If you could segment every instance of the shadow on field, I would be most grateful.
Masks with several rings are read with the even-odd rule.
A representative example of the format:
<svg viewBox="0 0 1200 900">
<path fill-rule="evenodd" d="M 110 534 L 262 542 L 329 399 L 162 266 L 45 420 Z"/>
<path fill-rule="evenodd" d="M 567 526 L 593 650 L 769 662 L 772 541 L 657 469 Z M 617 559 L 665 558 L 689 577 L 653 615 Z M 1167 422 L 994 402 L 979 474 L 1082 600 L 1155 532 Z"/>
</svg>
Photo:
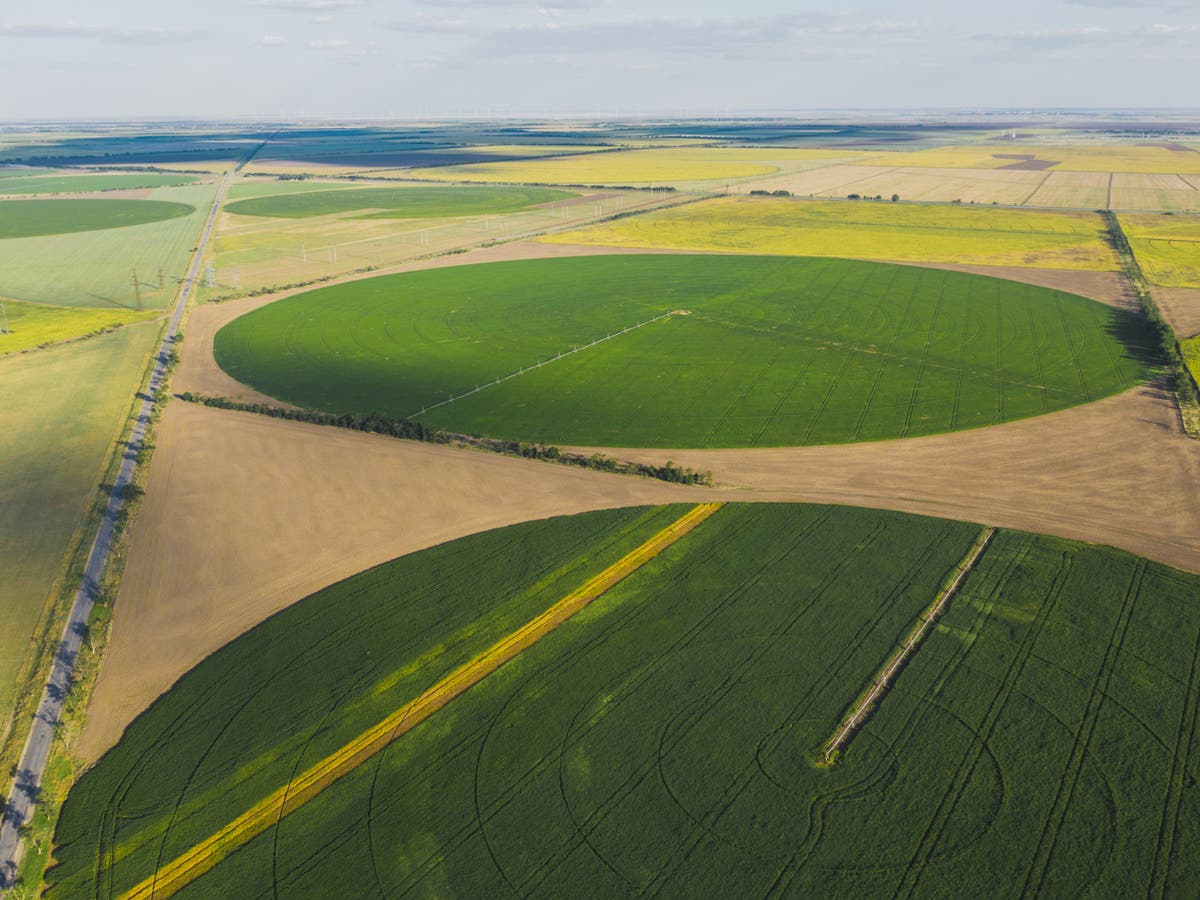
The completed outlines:
<svg viewBox="0 0 1200 900">
<path fill-rule="evenodd" d="M 1163 356 L 1150 324 L 1140 310 L 1136 311 L 1118 307 L 1111 310 L 1112 315 L 1109 324 L 1104 327 L 1107 333 L 1121 342 L 1125 349 L 1127 357 L 1153 370 L 1161 369 L 1167 362 Z"/>
</svg>

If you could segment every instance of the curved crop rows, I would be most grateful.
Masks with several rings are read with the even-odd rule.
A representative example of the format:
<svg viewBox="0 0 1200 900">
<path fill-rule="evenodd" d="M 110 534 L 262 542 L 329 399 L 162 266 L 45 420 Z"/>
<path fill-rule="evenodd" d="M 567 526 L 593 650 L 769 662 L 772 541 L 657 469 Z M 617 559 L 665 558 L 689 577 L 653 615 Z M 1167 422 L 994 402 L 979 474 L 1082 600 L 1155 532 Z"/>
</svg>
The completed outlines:
<svg viewBox="0 0 1200 900">
<path fill-rule="evenodd" d="M 850 702 L 916 622 L 979 532 L 977 526 L 870 510 L 754 504 L 731 505 L 456 700 L 257 836 L 179 894 L 313 895 L 335 877 L 349 895 L 563 893 L 585 883 L 593 893 L 695 894 L 718 878 L 738 895 L 950 895 L 966 880 L 991 896 L 1090 890 L 1103 895 L 1167 895 L 1194 881 L 1196 727 L 1200 580 L 1119 552 L 1016 532 L 998 531 L 875 713 L 832 769 L 813 761 Z M 51 896 L 119 896 L 221 825 L 212 801 L 231 793 L 244 810 L 326 755 L 342 734 L 438 678 L 445 648 L 486 642 L 469 623 L 483 584 L 485 630 L 502 626 L 495 613 L 558 597 L 680 515 L 667 509 L 600 513 L 516 527 L 446 545 L 364 574 L 289 609 L 206 661 L 154 706 L 74 789 L 63 815 Z M 260 684 L 246 685 L 235 672 L 280 642 L 288 647 Z M 290 732 L 256 718 L 286 704 Z M 110 825 L 99 857 L 93 824 L 99 811 Z M 396 628 L 415 635 L 396 647 Z"/>
</svg>

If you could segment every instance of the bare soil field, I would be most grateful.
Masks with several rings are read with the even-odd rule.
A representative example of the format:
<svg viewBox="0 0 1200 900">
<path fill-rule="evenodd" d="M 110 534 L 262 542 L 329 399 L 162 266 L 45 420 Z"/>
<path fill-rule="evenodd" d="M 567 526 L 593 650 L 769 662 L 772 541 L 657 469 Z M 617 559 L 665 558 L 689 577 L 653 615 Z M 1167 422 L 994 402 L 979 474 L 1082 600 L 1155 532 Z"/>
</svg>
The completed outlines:
<svg viewBox="0 0 1200 900">
<path fill-rule="evenodd" d="M 1164 316 L 1176 332 L 1178 338 L 1184 339 L 1200 333 L 1200 288 L 1180 288 L 1153 286 L 1151 290 L 1160 307 Z"/>
<path fill-rule="evenodd" d="M 164 414 L 145 497 L 135 526 L 108 647 L 78 752 L 91 761 L 112 745 L 132 719 L 191 666 L 264 618 L 325 586 L 392 558 L 472 533 L 542 517 L 630 505 L 711 500 L 730 493 L 600 473 L 486 453 L 418 443 L 216 409 L 174 401 Z"/>
</svg>

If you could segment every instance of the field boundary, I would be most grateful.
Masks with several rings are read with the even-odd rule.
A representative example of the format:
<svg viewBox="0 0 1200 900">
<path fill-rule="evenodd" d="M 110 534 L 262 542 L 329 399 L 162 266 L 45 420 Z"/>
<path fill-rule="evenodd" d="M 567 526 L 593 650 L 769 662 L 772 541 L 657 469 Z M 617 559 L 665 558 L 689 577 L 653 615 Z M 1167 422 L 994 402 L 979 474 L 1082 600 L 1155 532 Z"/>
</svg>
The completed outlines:
<svg viewBox="0 0 1200 900">
<path fill-rule="evenodd" d="M 478 385 L 473 389 L 457 396 L 451 395 L 448 399 L 426 407 L 407 416 L 411 420 L 432 410 L 480 392 L 488 388 L 496 386 L 506 381 L 522 376 L 528 372 L 621 336 L 678 313 L 680 311 L 669 311 L 640 322 L 582 345 L 575 346 L 572 350 L 564 351 L 530 366 L 523 367 L 506 375 L 499 376 L 495 380 Z"/>
<path fill-rule="evenodd" d="M 704 503 L 693 507 L 680 518 L 541 613 L 338 750 L 323 759 L 197 845 L 120 895 L 124 900 L 147 900 L 171 896 L 295 810 L 540 640 L 712 516 L 724 503 Z"/>
<path fill-rule="evenodd" d="M 872 681 L 870 688 L 851 708 L 849 714 L 844 717 L 834 735 L 825 746 L 817 765 L 831 766 L 877 708 L 879 701 L 890 686 L 898 673 L 914 654 L 949 602 L 957 593 L 966 577 L 974 568 L 997 532 L 996 528 L 988 527 L 983 529 L 964 558 L 956 566 L 950 579 L 939 592 L 930 606 L 922 615 L 900 648 L 886 661 Z"/>
<path fill-rule="evenodd" d="M 1167 364 L 1182 428 L 1187 437 L 1200 440 L 1200 387 L 1184 359 L 1180 341 L 1172 326 L 1164 317 L 1150 289 L 1141 266 L 1116 213 L 1106 209 L 1101 214 L 1124 273 L 1133 288 L 1139 306 L 1159 339 L 1162 354 Z"/>
</svg>

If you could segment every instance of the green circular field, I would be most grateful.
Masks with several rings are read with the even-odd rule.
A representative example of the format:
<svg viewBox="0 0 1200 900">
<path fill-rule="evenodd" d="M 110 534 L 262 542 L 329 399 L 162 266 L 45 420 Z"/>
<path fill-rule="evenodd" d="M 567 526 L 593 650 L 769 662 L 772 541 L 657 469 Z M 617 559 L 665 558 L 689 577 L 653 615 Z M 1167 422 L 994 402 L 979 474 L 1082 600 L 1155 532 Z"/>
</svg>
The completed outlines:
<svg viewBox="0 0 1200 900">
<path fill-rule="evenodd" d="M 158 876 L 160 892 L 181 858 L 196 876 L 180 897 L 765 896 L 824 897 L 957 896 L 966 883 L 977 896 L 1142 896 L 1156 882 L 1167 896 L 1189 896 L 1197 875 L 1195 724 L 1200 578 L 1108 548 L 1013 531 L 996 532 L 930 631 L 831 768 L 815 765 L 839 725 L 981 537 L 980 526 L 866 508 L 730 503 L 526 649 L 452 693 L 458 672 L 686 514 L 688 506 L 620 509 L 532 522 L 457 540 L 371 569 L 290 606 L 201 662 L 131 724 L 115 747 L 73 785 L 58 822 L 48 898 L 118 897 Z M 415 700 L 433 696 L 435 707 L 410 730 L 398 730 Z M 215 859 L 185 855 L 223 833 Z"/>
<path fill-rule="evenodd" d="M 188 215 L 196 210 L 190 205 L 166 201 L 111 199 L 38 199 L 0 201 L 0 239 L 70 233 L 106 229 L 157 222 Z"/>
<path fill-rule="evenodd" d="M 227 212 L 248 216 L 298 218 L 370 210 L 363 218 L 433 218 L 517 212 L 533 205 L 567 199 L 578 195 L 568 191 L 534 187 L 448 186 L 394 188 L 367 188 L 317 191 L 252 198 L 230 203 L 224 208 Z"/>
<path fill-rule="evenodd" d="M 460 432 L 559 444 L 664 447 L 784 446 L 893 438 L 981 426 L 1057 410 L 1122 391 L 1146 376 L 1135 343 L 1149 340 L 1133 316 L 1084 298 L 1008 281 L 941 270 L 854 261 L 779 257 L 633 255 L 494 263 L 409 273 L 325 288 L 273 303 L 231 322 L 215 336 L 215 359 L 233 377 L 288 403 L 339 413 L 385 413 Z"/>
</svg>

